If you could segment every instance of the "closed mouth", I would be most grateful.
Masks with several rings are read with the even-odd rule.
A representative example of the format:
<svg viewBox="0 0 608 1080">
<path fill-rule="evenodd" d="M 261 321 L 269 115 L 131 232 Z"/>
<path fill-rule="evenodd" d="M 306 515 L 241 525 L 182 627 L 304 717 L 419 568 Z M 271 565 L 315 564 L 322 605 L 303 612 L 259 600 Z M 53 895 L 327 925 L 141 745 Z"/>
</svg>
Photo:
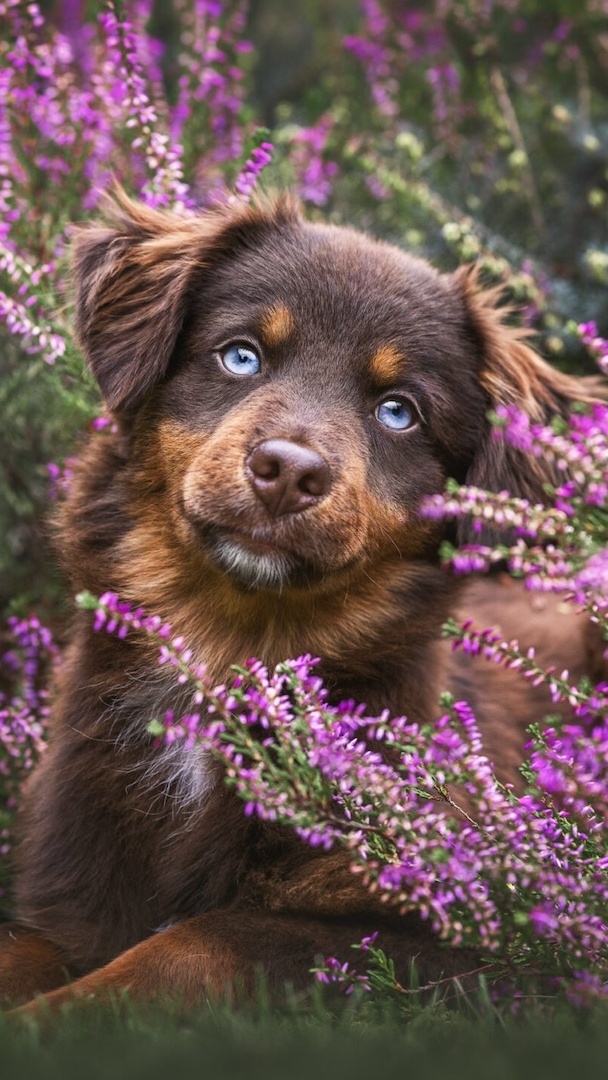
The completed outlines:
<svg viewBox="0 0 608 1080">
<path fill-rule="evenodd" d="M 285 587 L 307 587 L 321 576 L 310 562 L 294 552 L 281 548 L 267 539 L 229 528 L 206 524 L 197 529 L 211 560 L 239 586 L 248 590 L 263 589 L 279 590 Z"/>
</svg>

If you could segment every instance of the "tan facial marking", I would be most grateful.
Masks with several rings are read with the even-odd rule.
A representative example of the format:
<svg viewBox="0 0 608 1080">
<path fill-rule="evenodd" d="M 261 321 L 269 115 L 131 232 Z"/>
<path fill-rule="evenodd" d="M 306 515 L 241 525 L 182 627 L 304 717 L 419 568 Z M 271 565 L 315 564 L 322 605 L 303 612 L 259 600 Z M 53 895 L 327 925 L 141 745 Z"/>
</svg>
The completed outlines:
<svg viewBox="0 0 608 1080">
<path fill-rule="evenodd" d="M 265 344 L 272 348 L 277 347 L 284 343 L 294 331 L 294 321 L 292 313 L 285 305 L 277 304 L 263 313 L 260 322 L 260 330 Z"/>
<path fill-rule="evenodd" d="M 393 345 L 381 345 L 377 350 L 372 358 L 370 366 L 370 372 L 373 378 L 382 384 L 389 384 L 398 380 L 403 373 L 404 357 Z"/>
</svg>

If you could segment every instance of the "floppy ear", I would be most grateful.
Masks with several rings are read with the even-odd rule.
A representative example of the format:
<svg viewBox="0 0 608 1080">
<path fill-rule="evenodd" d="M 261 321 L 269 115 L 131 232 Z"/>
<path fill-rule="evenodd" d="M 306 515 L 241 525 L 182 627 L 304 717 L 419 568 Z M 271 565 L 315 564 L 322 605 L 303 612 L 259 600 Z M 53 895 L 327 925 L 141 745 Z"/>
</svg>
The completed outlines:
<svg viewBox="0 0 608 1080">
<path fill-rule="evenodd" d="M 111 410 L 125 409 L 135 405 L 165 372 L 183 322 L 189 280 L 198 262 L 198 253 L 202 245 L 199 220 L 156 211 L 132 201 L 120 191 L 117 202 L 106 199 L 104 221 L 85 225 L 75 230 L 72 253 L 76 308 L 75 321 L 77 335 L 91 369 Z"/>
<path fill-rule="evenodd" d="M 536 423 L 548 423 L 555 416 L 567 417 L 575 400 L 590 402 L 601 396 L 593 379 L 578 379 L 556 370 L 540 357 L 525 341 L 527 331 L 506 325 L 504 320 L 510 309 L 499 306 L 502 288 L 486 289 L 480 287 L 476 268 L 462 268 L 455 276 L 464 298 L 472 333 L 481 358 L 478 378 L 487 396 L 488 412 L 501 404 L 516 406 Z M 564 481 L 564 473 L 557 474 L 551 462 L 525 453 L 509 444 L 505 439 L 494 439 L 489 421 L 484 427 L 482 436 L 466 478 L 467 484 L 497 492 L 504 490 L 534 502 L 546 502 L 545 484 Z M 470 533 L 470 523 L 461 521 L 459 543 L 479 542 L 479 534 Z"/>
<path fill-rule="evenodd" d="M 186 315 L 191 285 L 212 259 L 237 248 L 257 229 L 267 229 L 284 220 L 298 220 L 297 204 L 285 197 L 256 206 L 240 203 L 221 205 L 198 215 L 185 215 L 154 209 L 132 200 L 117 186 L 114 199 L 106 198 L 104 219 L 75 229 L 72 250 L 76 310 L 75 323 L 78 340 L 111 411 L 129 410 L 139 405 L 147 393 L 165 375 Z"/>
</svg>

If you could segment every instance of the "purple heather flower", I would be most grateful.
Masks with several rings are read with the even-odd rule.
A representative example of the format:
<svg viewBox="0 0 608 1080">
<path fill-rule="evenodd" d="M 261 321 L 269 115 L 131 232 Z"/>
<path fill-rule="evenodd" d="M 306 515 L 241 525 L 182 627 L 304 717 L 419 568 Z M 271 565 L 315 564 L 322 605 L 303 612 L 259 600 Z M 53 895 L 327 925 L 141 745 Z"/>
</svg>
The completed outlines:
<svg viewBox="0 0 608 1080">
<path fill-rule="evenodd" d="M 235 191 L 242 198 L 247 200 L 251 194 L 263 169 L 272 161 L 273 144 L 269 142 L 263 142 L 251 152 L 251 156 L 244 165 L 235 183 Z"/>
<path fill-rule="evenodd" d="M 578 325 L 578 331 L 582 340 L 591 354 L 595 359 L 602 372 L 608 373 L 608 341 L 599 335 L 596 322 L 587 322 Z"/>
<path fill-rule="evenodd" d="M 338 172 L 338 164 L 325 158 L 326 147 L 333 125 L 333 119 L 326 113 L 311 127 L 299 129 L 293 138 L 293 148 L 291 156 L 291 163 L 294 169 L 296 186 L 301 198 L 317 206 L 323 206 L 328 200 L 331 193 L 333 180 Z"/>
<path fill-rule="evenodd" d="M 11 815 L 16 806 L 19 788 L 25 776 L 33 767 L 45 747 L 46 726 L 49 712 L 46 684 L 50 668 L 57 661 L 57 651 L 49 631 L 34 615 L 27 618 L 12 617 L 8 621 L 8 629 L 11 639 L 11 648 L 2 656 L 3 685 L 11 687 L 12 694 L 0 693 L 0 798 L 4 812 Z M 8 854 L 12 847 L 10 833 L 3 829 L 0 854 Z"/>
</svg>

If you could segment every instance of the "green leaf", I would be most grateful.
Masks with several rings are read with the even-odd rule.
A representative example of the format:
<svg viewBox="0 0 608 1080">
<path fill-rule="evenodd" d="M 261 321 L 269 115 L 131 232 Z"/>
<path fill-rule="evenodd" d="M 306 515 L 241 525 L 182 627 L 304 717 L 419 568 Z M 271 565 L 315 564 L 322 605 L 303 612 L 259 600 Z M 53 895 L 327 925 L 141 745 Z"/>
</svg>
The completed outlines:
<svg viewBox="0 0 608 1080">
<path fill-rule="evenodd" d="M 165 733 L 165 725 L 158 718 L 154 718 L 156 719 L 151 720 L 146 727 L 148 733 L 155 737 L 162 737 Z"/>
</svg>

